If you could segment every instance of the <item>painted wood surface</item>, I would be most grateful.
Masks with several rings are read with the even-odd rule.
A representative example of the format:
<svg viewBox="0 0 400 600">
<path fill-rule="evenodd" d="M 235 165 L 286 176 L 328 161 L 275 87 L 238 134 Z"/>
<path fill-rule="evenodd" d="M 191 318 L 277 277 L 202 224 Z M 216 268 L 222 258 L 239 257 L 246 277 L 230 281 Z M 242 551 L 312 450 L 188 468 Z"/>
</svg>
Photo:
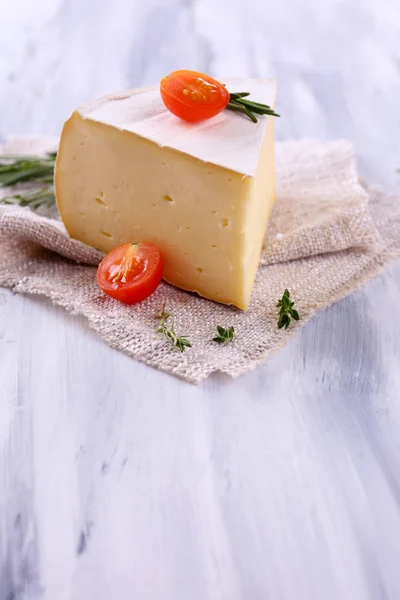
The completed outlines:
<svg viewBox="0 0 400 600">
<path fill-rule="evenodd" d="M 285 350 L 254 372 L 235 381 L 216 375 L 197 388 L 135 362 L 103 344 L 81 319 L 72 317 L 40 298 L 18 297 L 0 289 L 0 600 L 399 600 L 400 592 L 400 263 L 364 288 L 316 317 Z M 247 0 L 34 0 L 3 1 L 0 12 L 0 135 L 31 133 L 58 134 L 64 118 L 78 105 L 106 92 L 156 82 L 168 71 L 186 66 L 219 75 L 277 76 L 280 87 L 278 138 L 312 137 L 353 139 L 362 177 L 400 191 L 399 99 L 400 95 L 400 12 L 397 0 L 369 3 L 364 0 Z"/>
</svg>

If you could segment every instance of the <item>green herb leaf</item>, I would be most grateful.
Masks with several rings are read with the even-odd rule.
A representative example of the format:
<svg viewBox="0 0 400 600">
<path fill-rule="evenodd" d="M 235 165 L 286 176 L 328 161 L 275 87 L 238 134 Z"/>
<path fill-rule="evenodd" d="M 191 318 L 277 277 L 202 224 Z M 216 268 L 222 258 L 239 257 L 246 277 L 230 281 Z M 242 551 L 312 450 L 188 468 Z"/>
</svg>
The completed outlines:
<svg viewBox="0 0 400 600">
<path fill-rule="evenodd" d="M 283 326 L 286 330 L 289 326 L 292 318 L 297 321 L 300 319 L 299 315 L 296 309 L 293 308 L 294 302 L 290 300 L 290 293 L 288 289 L 285 289 L 281 299 L 277 302 L 276 306 L 280 308 L 278 315 L 278 321 L 277 325 L 280 330 Z"/>
<path fill-rule="evenodd" d="M 290 323 L 290 318 L 288 314 L 286 312 L 279 317 L 278 324 L 278 328 L 282 328 L 284 327 L 287 329 Z"/>
<path fill-rule="evenodd" d="M 218 325 L 217 327 L 217 331 L 219 335 L 211 339 L 213 341 L 220 344 L 227 342 L 231 342 L 233 340 L 234 334 L 234 326 L 226 328 L 223 327 Z"/>
<path fill-rule="evenodd" d="M 231 100 L 235 100 L 241 98 L 246 97 L 250 95 L 250 93 L 246 92 L 242 92 L 244 93 L 231 93 L 230 96 Z"/>
<path fill-rule="evenodd" d="M 247 115 L 253 122 L 257 123 L 258 121 L 256 117 L 244 106 L 243 105 L 233 101 L 230 101 L 226 107 L 226 109 L 241 112 Z"/>
<path fill-rule="evenodd" d="M 268 105 L 246 99 L 250 94 L 247 92 L 241 92 L 239 93 L 230 93 L 230 99 L 226 107 L 226 109 L 244 113 L 248 117 L 254 122 L 257 123 L 258 121 L 255 114 L 264 115 L 268 115 L 278 117 L 280 116 Z"/>
<path fill-rule="evenodd" d="M 44 206 L 51 206 L 55 201 L 53 185 L 53 176 L 56 153 L 49 153 L 45 157 L 33 156 L 24 156 L 4 155 L 0 156 L 0 186 L 5 187 L 9 187 L 21 183 L 31 182 L 37 184 L 50 184 L 45 187 L 23 193 L 7 196 L 1 199 L 0 202 L 7 204 L 14 204 L 22 206 L 28 206 L 34 209 Z"/>
<path fill-rule="evenodd" d="M 53 188 L 51 185 L 50 186 L 27 192 L 23 194 L 16 194 L 12 196 L 4 196 L 0 201 L 5 204 L 10 204 L 22 206 L 28 206 L 33 209 L 37 209 L 42 206 L 46 206 L 49 207 L 54 204 L 55 200 Z"/>
<path fill-rule="evenodd" d="M 159 322 L 159 325 L 156 331 L 158 333 L 163 334 L 165 338 L 171 342 L 180 352 L 184 351 L 186 347 L 191 347 L 191 344 L 188 339 L 184 336 L 177 336 L 174 329 L 174 321 L 171 313 L 165 310 L 165 304 L 163 304 L 161 310 L 156 316 Z"/>
</svg>

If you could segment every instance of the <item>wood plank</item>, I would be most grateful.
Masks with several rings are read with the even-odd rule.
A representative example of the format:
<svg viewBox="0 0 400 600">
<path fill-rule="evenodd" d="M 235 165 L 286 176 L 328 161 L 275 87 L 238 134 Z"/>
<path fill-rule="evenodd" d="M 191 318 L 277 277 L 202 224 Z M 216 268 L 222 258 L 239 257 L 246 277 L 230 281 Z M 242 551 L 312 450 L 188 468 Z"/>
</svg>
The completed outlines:
<svg viewBox="0 0 400 600">
<path fill-rule="evenodd" d="M 287 348 L 256 371 L 235 381 L 216 374 L 198 388 L 157 372 L 107 347 L 83 322 L 39 298 L 22 298 L 0 291 L 0 600 L 126 600 L 163 600 L 301 598 L 320 600 L 399 599 L 400 587 L 396 557 L 400 556 L 399 323 L 400 263 L 362 289 L 316 317 Z M 23 0 L 3 6 L 0 47 L 0 133 L 58 133 L 65 117 L 76 105 L 113 89 L 151 83 L 172 69 L 185 66 L 224 75 L 275 75 L 280 83 L 279 138 L 346 137 L 355 141 L 362 175 L 399 191 L 400 187 L 396 100 L 400 95 L 398 36 L 400 17 L 396 0 L 367 5 L 361 0 L 262 3 L 219 0 L 127 2 L 123 0 L 36 0 Z"/>
</svg>

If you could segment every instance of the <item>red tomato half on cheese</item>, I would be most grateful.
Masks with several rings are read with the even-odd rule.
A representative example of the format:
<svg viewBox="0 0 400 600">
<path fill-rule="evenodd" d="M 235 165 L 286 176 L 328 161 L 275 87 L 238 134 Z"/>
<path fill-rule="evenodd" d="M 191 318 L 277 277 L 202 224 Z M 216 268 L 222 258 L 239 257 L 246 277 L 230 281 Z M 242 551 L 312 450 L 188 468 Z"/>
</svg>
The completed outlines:
<svg viewBox="0 0 400 600">
<path fill-rule="evenodd" d="M 161 80 L 160 87 L 160 91 L 163 102 L 169 111 L 181 119 L 192 122 L 208 119 L 216 115 L 220 112 L 225 109 L 230 99 L 230 95 L 226 87 L 216 80 L 211 77 L 195 71 L 185 70 L 180 70 L 172 73 Z"/>
<path fill-rule="evenodd" d="M 106 255 L 98 267 L 97 276 L 97 282 L 103 292 L 115 299 L 127 304 L 131 304 L 139 302 L 151 295 L 159 285 L 162 278 L 163 266 L 162 258 L 158 248 L 154 244 L 147 242 L 142 242 L 137 244 L 129 243 L 116 248 Z"/>
</svg>

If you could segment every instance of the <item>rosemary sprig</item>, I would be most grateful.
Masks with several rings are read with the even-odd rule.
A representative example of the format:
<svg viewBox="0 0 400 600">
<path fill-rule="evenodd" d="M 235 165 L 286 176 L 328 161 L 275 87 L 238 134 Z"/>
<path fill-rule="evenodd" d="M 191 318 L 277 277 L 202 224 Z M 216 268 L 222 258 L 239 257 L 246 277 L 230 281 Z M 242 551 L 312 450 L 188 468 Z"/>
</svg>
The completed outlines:
<svg viewBox="0 0 400 600">
<path fill-rule="evenodd" d="M 212 341 L 221 344 L 226 342 L 230 342 L 233 340 L 234 334 L 234 329 L 233 325 L 232 327 L 225 328 L 221 326 L 217 326 L 217 331 L 219 335 L 213 338 Z"/>
<path fill-rule="evenodd" d="M 227 109 L 243 113 L 255 123 L 259 122 L 255 114 L 262 115 L 269 115 L 279 117 L 280 115 L 278 114 L 268 105 L 249 100 L 245 97 L 251 95 L 247 92 L 242 92 L 238 93 L 230 93 L 230 100 L 225 108 Z"/>
<path fill-rule="evenodd" d="M 186 347 L 191 347 L 191 344 L 188 339 L 184 336 L 177 336 L 174 329 L 174 322 L 173 318 L 172 313 L 166 311 L 164 303 L 161 310 L 156 317 L 159 321 L 159 326 L 156 331 L 156 332 L 164 335 L 180 352 L 184 351 Z"/>
<path fill-rule="evenodd" d="M 10 205 L 28 206 L 35 210 L 43 206 L 49 207 L 53 205 L 55 201 L 53 186 L 49 186 L 38 189 L 21 194 L 17 194 L 1 198 L 0 202 Z"/>
<path fill-rule="evenodd" d="M 30 156 L 0 156 L 0 185 L 5 187 L 28 181 L 43 182 L 52 182 L 53 176 L 56 153 L 49 153 L 46 157 Z"/>
<path fill-rule="evenodd" d="M 276 306 L 280 308 L 278 316 L 278 329 L 285 327 L 286 330 L 289 325 L 292 318 L 297 321 L 300 319 L 299 315 L 297 310 L 293 309 L 294 303 L 290 299 L 290 293 L 288 289 L 285 289 L 281 300 L 279 300 Z"/>
<path fill-rule="evenodd" d="M 28 206 L 34 209 L 44 206 L 51 206 L 55 201 L 53 185 L 53 177 L 56 152 L 48 153 L 45 157 L 33 156 L 20 156 L 6 155 L 0 156 L 0 186 L 7 187 L 29 182 L 37 184 L 48 184 L 41 188 L 27 192 L 3 197 L 0 201 L 7 204 L 14 204 L 22 206 Z"/>
</svg>

